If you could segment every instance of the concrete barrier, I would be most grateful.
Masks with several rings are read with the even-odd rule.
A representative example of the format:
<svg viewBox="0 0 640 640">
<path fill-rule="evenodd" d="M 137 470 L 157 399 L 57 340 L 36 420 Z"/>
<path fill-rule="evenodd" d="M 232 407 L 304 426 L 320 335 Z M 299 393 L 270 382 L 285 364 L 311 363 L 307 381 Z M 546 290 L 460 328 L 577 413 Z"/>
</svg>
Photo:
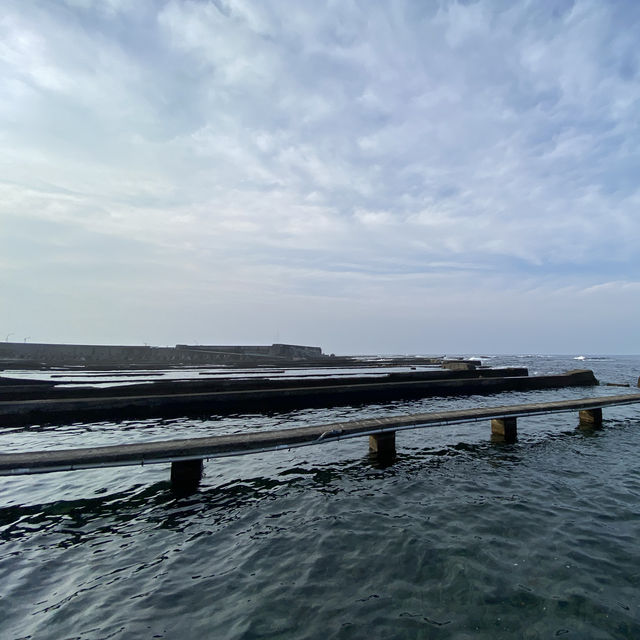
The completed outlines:
<svg viewBox="0 0 640 640">
<path fill-rule="evenodd" d="M 0 426 L 13 426 L 40 423 L 52 423 L 69 420 L 77 421 L 110 420 L 157 416 L 162 417 L 186 415 L 214 415 L 232 412 L 257 412 L 273 410 L 280 411 L 298 408 L 378 403 L 398 399 L 473 394 L 487 394 L 505 391 L 524 391 L 574 386 L 589 386 L 599 384 L 591 370 L 578 370 L 564 374 L 528 377 L 464 378 L 424 381 L 413 381 L 315 386 L 298 386 L 196 393 L 180 393 L 153 395 L 106 396 L 54 399 L 0 401 Z"/>
</svg>

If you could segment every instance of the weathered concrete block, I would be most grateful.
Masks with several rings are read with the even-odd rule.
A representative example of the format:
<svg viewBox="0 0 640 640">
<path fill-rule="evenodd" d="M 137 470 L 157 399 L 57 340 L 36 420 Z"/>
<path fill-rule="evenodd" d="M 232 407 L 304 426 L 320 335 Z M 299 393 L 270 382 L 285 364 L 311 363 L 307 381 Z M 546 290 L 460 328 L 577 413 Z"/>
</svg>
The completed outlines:
<svg viewBox="0 0 640 640">
<path fill-rule="evenodd" d="M 171 463 L 171 482 L 173 491 L 180 494 L 186 494 L 194 492 L 197 488 L 202 477 L 203 467 L 203 459 L 197 459 L 195 460 L 187 460 L 175 461 Z"/>
<path fill-rule="evenodd" d="M 445 361 L 441 364 L 443 368 L 451 370 L 475 370 L 478 363 L 474 362 L 464 361 Z"/>
<path fill-rule="evenodd" d="M 395 431 L 385 432 L 380 434 L 370 435 L 369 440 L 369 447 L 371 452 L 384 455 L 391 455 L 395 453 Z"/>
<path fill-rule="evenodd" d="M 517 438 L 517 418 L 513 417 L 507 417 L 500 419 L 492 419 L 491 424 L 492 438 L 494 441 L 515 442 Z"/>
<path fill-rule="evenodd" d="M 579 419 L 580 427 L 589 428 L 598 428 L 602 427 L 602 408 L 594 408 L 596 409 L 580 410 L 579 413 Z"/>
</svg>

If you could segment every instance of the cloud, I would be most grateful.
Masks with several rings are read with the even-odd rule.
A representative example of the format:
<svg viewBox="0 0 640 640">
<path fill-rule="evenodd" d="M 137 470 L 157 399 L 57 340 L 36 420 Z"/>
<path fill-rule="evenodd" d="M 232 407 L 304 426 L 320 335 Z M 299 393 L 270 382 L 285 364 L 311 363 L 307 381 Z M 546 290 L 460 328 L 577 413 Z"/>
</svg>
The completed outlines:
<svg viewBox="0 0 640 640">
<path fill-rule="evenodd" d="M 139 313 L 151 323 L 166 288 L 185 309 L 200 309 L 202 295 L 221 300 L 230 311 L 250 308 L 252 300 L 272 300 L 271 324 L 323 304 L 339 318 L 350 317 L 346 300 L 358 308 L 362 322 L 375 322 L 387 304 L 419 319 L 435 300 L 446 306 L 465 304 L 490 322 L 501 321 L 487 300 L 507 302 L 504 292 L 535 314 L 559 287 L 575 302 L 589 289 L 603 300 L 609 285 L 622 296 L 634 288 L 638 271 L 637 240 L 640 236 L 637 120 L 639 55 L 635 43 L 640 11 L 635 5 L 581 1 L 554 6 L 537 3 L 499 4 L 485 2 L 299 3 L 181 0 L 126 2 L 8 2 L 0 24 L 0 240 L 8 248 L 1 259 L 4 273 L 20 274 L 31 297 L 42 287 L 82 290 L 91 299 L 90 274 L 99 274 L 100 287 L 155 295 Z M 191 330 L 208 340 L 257 339 L 239 336 L 228 325 L 203 322 Z M 174 309 L 159 334 L 168 340 L 184 314 Z M 353 326 L 347 336 L 323 335 L 324 341 L 347 345 L 360 334 Z M 119 340 L 140 340 L 121 316 Z M 100 267 L 118 261 L 128 265 L 126 274 Z M 10 329 L 27 321 L 19 309 L 12 313 Z M 51 335 L 44 319 L 29 332 Z M 3 297 L 7 305 L 18 295 L 13 285 Z M 311 318 L 299 324 L 309 332 L 315 327 Z M 389 334 L 377 349 L 393 348 Z M 83 339 L 101 340 L 101 329 Z M 550 330 L 540 330 L 539 345 Z"/>
</svg>

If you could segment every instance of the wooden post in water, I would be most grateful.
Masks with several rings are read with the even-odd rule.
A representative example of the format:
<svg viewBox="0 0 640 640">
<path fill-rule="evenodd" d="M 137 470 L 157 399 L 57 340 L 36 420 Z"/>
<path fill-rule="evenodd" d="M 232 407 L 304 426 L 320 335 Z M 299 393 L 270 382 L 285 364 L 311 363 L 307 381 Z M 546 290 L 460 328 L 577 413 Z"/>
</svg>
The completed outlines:
<svg viewBox="0 0 640 640">
<path fill-rule="evenodd" d="M 171 464 L 171 480 L 172 488 L 176 493 L 183 494 L 193 493 L 197 488 L 202 477 L 203 467 L 203 459 L 197 459 L 195 460 L 189 460 L 173 461 Z"/>
<path fill-rule="evenodd" d="M 506 418 L 492 419 L 491 422 L 492 440 L 499 442 L 514 443 L 517 439 L 517 418 L 513 417 L 504 417 Z"/>
<path fill-rule="evenodd" d="M 390 431 L 369 436 L 369 446 L 370 452 L 385 456 L 390 456 L 394 455 L 396 451 L 395 446 L 395 439 L 396 431 Z"/>
<path fill-rule="evenodd" d="M 596 409 L 579 410 L 579 424 L 580 428 L 602 428 L 602 408 L 594 408 Z"/>
</svg>

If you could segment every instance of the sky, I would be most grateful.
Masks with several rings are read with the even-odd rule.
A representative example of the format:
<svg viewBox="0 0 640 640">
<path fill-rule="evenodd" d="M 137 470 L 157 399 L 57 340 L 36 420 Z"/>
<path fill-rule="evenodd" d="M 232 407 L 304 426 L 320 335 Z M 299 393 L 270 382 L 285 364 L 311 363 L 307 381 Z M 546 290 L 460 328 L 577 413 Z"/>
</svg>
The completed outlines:
<svg viewBox="0 0 640 640">
<path fill-rule="evenodd" d="M 321 346 L 326 353 L 482 354 L 487 353 L 640 354 L 640 3 L 633 1 L 512 1 L 312 0 L 3 0 L 0 16 L 0 340 L 113 344 L 266 344 L 286 342 Z"/>
</svg>

